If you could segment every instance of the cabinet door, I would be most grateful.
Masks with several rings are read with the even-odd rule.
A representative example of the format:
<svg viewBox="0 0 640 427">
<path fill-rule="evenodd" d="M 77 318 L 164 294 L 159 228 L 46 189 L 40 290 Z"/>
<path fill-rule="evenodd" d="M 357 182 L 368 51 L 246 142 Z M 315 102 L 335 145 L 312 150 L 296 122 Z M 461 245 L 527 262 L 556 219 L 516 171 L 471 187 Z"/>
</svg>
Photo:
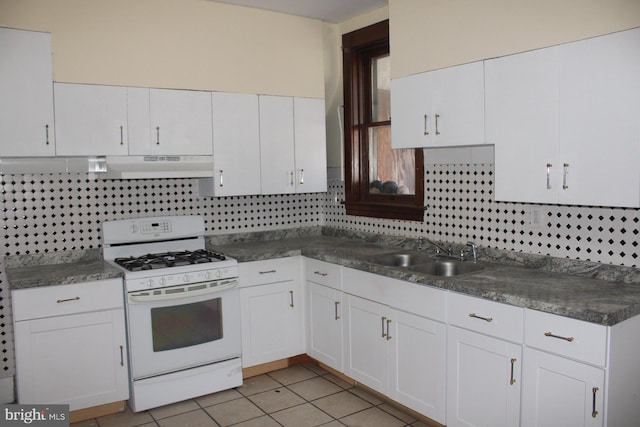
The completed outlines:
<svg viewBox="0 0 640 427">
<path fill-rule="evenodd" d="M 640 206 L 640 137 L 640 35 L 640 28 L 560 46 L 560 155 L 561 167 L 566 166 L 566 176 L 560 194 L 560 202 L 570 204 L 636 207 Z"/>
<path fill-rule="evenodd" d="M 448 330 L 447 389 L 447 426 L 507 427 L 519 425 L 521 382 L 520 377 L 522 354 L 521 346 L 473 332 L 450 326 Z"/>
<path fill-rule="evenodd" d="M 432 73 L 422 73 L 414 75 L 391 80 L 391 112 L 392 148 L 412 148 L 433 146 L 433 139 L 435 135 L 435 118 L 432 112 L 432 100 L 425 94 L 430 90 L 432 77 Z"/>
<path fill-rule="evenodd" d="M 525 351 L 525 358 L 523 370 L 523 388 L 522 427 L 559 425 L 559 423 L 567 427 L 600 427 L 604 425 L 603 403 L 604 399 L 604 370 L 527 347 Z"/>
<path fill-rule="evenodd" d="M 37 32 L 0 28 L 0 96 L 0 151 L 2 156 L 53 156 L 55 152 L 51 38 L 50 34 Z"/>
<path fill-rule="evenodd" d="M 304 346 L 302 308 L 302 297 L 299 291 L 300 286 L 293 281 L 273 283 L 240 289 L 242 328 L 243 358 L 243 366 L 246 367 L 269 362 L 293 356 L 304 353 Z"/>
<path fill-rule="evenodd" d="M 388 326 L 387 322 L 388 318 L 383 312 L 384 306 L 374 302 L 351 295 L 347 295 L 344 315 L 345 341 L 344 347 L 345 353 L 345 374 L 357 381 L 379 392 L 386 394 L 388 378 L 388 359 L 387 352 L 388 348 L 387 337 Z"/>
<path fill-rule="evenodd" d="M 127 114 L 127 87 L 109 86 L 55 83 L 54 87 L 55 93 L 56 131 L 56 154 L 72 156 L 109 155 L 128 155 Z"/>
<path fill-rule="evenodd" d="M 261 190 L 260 179 L 260 145 L 258 99 L 258 95 L 214 92 L 212 96 L 213 108 L 213 148 L 214 176 L 212 180 L 212 195 L 219 196 L 252 195 L 259 194 Z"/>
<path fill-rule="evenodd" d="M 426 95 L 432 98 L 433 118 L 433 129 L 435 136 L 432 147 L 438 147 L 483 144 L 485 140 L 484 117 L 484 75 L 483 62 L 475 62 L 467 64 L 432 71 L 431 91 Z"/>
<path fill-rule="evenodd" d="M 201 91 L 150 89 L 151 155 L 211 155 L 213 150 L 212 137 L 212 119 L 211 92 Z"/>
<path fill-rule="evenodd" d="M 295 192 L 295 179 L 294 128 L 293 98 L 289 97 L 273 96 L 259 96 L 260 118 L 260 141 L 261 163 L 261 186 L 262 194 L 287 194 Z"/>
<path fill-rule="evenodd" d="M 561 184 L 559 178 L 562 165 L 558 163 L 558 48 L 553 47 L 485 61 L 486 119 L 486 142 L 495 145 L 495 200 L 548 203 L 557 203 L 558 192 Z"/>
<path fill-rule="evenodd" d="M 17 367 L 18 402 L 22 404 L 69 404 L 71 411 L 128 399 L 128 382 L 125 329 L 124 324 L 124 309 L 113 310 L 15 322 L 15 335 Z"/>
<path fill-rule="evenodd" d="M 308 323 L 307 352 L 313 358 L 341 372 L 343 371 L 342 346 L 343 342 L 342 329 L 342 292 L 307 281 L 307 319 Z"/>
<path fill-rule="evenodd" d="M 396 401 L 440 423 L 445 424 L 446 370 L 446 329 L 445 324 L 397 310 L 390 309 L 389 316 L 391 320 L 388 341 L 390 346 L 389 353 L 389 396 Z"/>
<path fill-rule="evenodd" d="M 296 193 L 327 192 L 327 181 L 325 108 L 323 99 L 299 98 L 294 98 L 294 137 L 295 143 Z"/>
</svg>

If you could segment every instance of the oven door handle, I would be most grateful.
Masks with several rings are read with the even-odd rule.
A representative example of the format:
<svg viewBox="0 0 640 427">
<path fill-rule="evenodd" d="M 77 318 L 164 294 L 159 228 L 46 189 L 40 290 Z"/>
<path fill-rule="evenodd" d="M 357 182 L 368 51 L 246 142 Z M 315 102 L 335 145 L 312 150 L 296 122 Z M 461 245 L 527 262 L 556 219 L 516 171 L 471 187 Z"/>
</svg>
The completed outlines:
<svg viewBox="0 0 640 427">
<path fill-rule="evenodd" d="M 198 285 L 185 285 L 180 288 L 186 289 L 182 292 L 166 292 L 177 289 L 175 288 L 158 289 L 163 293 L 156 294 L 152 294 L 148 291 L 130 293 L 128 296 L 128 302 L 139 303 L 165 301 L 182 299 L 218 293 L 238 287 L 238 281 L 233 279 L 214 286 L 210 286 L 213 282 L 208 282 L 207 287 L 193 290 L 188 290 L 189 287 L 194 287 Z"/>
</svg>

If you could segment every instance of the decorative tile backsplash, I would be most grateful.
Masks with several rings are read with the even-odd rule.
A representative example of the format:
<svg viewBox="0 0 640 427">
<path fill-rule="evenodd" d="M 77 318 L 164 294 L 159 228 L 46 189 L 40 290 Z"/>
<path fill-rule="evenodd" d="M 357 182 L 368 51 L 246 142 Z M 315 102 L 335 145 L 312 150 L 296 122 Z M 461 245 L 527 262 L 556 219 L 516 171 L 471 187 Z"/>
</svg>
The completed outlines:
<svg viewBox="0 0 640 427">
<path fill-rule="evenodd" d="M 6 175 L 0 177 L 2 192 L 0 224 L 2 256 L 101 248 L 101 223 L 106 220 L 165 215 L 204 215 L 208 235 L 265 231 L 326 225 L 349 230 L 416 238 L 422 236 L 435 240 L 458 243 L 474 241 L 481 246 L 629 266 L 638 266 L 640 251 L 640 209 L 536 205 L 493 201 L 493 166 L 489 164 L 452 164 L 429 166 L 425 175 L 425 199 L 428 206 L 423 223 L 347 216 L 341 202 L 344 198 L 344 182 L 330 179 L 327 193 L 311 194 L 199 198 L 195 179 L 122 180 L 92 179 L 80 174 L 48 175 Z M 14 375 L 13 347 L 8 285 L 0 256 L 0 377 Z"/>
</svg>

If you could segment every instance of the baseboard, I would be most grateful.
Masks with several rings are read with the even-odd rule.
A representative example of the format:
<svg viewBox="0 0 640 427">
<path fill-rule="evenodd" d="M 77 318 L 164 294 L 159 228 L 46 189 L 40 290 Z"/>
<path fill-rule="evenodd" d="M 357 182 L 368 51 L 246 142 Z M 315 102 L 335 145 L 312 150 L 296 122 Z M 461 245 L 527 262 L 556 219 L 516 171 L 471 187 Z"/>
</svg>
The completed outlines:
<svg viewBox="0 0 640 427">
<path fill-rule="evenodd" d="M 71 411 L 69 415 L 70 423 L 74 423 L 103 416 L 108 415 L 115 413 L 122 412 L 126 409 L 126 401 L 120 401 L 88 408 L 86 408 L 74 411 Z"/>
</svg>

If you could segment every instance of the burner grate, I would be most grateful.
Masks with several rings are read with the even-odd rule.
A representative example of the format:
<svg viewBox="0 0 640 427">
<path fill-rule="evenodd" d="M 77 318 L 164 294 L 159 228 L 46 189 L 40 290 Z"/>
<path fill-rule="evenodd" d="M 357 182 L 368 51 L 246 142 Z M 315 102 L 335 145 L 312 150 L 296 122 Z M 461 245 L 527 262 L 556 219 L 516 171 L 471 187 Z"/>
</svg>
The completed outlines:
<svg viewBox="0 0 640 427">
<path fill-rule="evenodd" d="M 125 257 L 115 258 L 114 262 L 129 271 L 139 271 L 166 268 L 196 264 L 201 264 L 222 261 L 226 259 L 225 255 L 204 249 L 201 250 L 168 252 L 153 254 L 149 254 L 136 257 Z"/>
</svg>

